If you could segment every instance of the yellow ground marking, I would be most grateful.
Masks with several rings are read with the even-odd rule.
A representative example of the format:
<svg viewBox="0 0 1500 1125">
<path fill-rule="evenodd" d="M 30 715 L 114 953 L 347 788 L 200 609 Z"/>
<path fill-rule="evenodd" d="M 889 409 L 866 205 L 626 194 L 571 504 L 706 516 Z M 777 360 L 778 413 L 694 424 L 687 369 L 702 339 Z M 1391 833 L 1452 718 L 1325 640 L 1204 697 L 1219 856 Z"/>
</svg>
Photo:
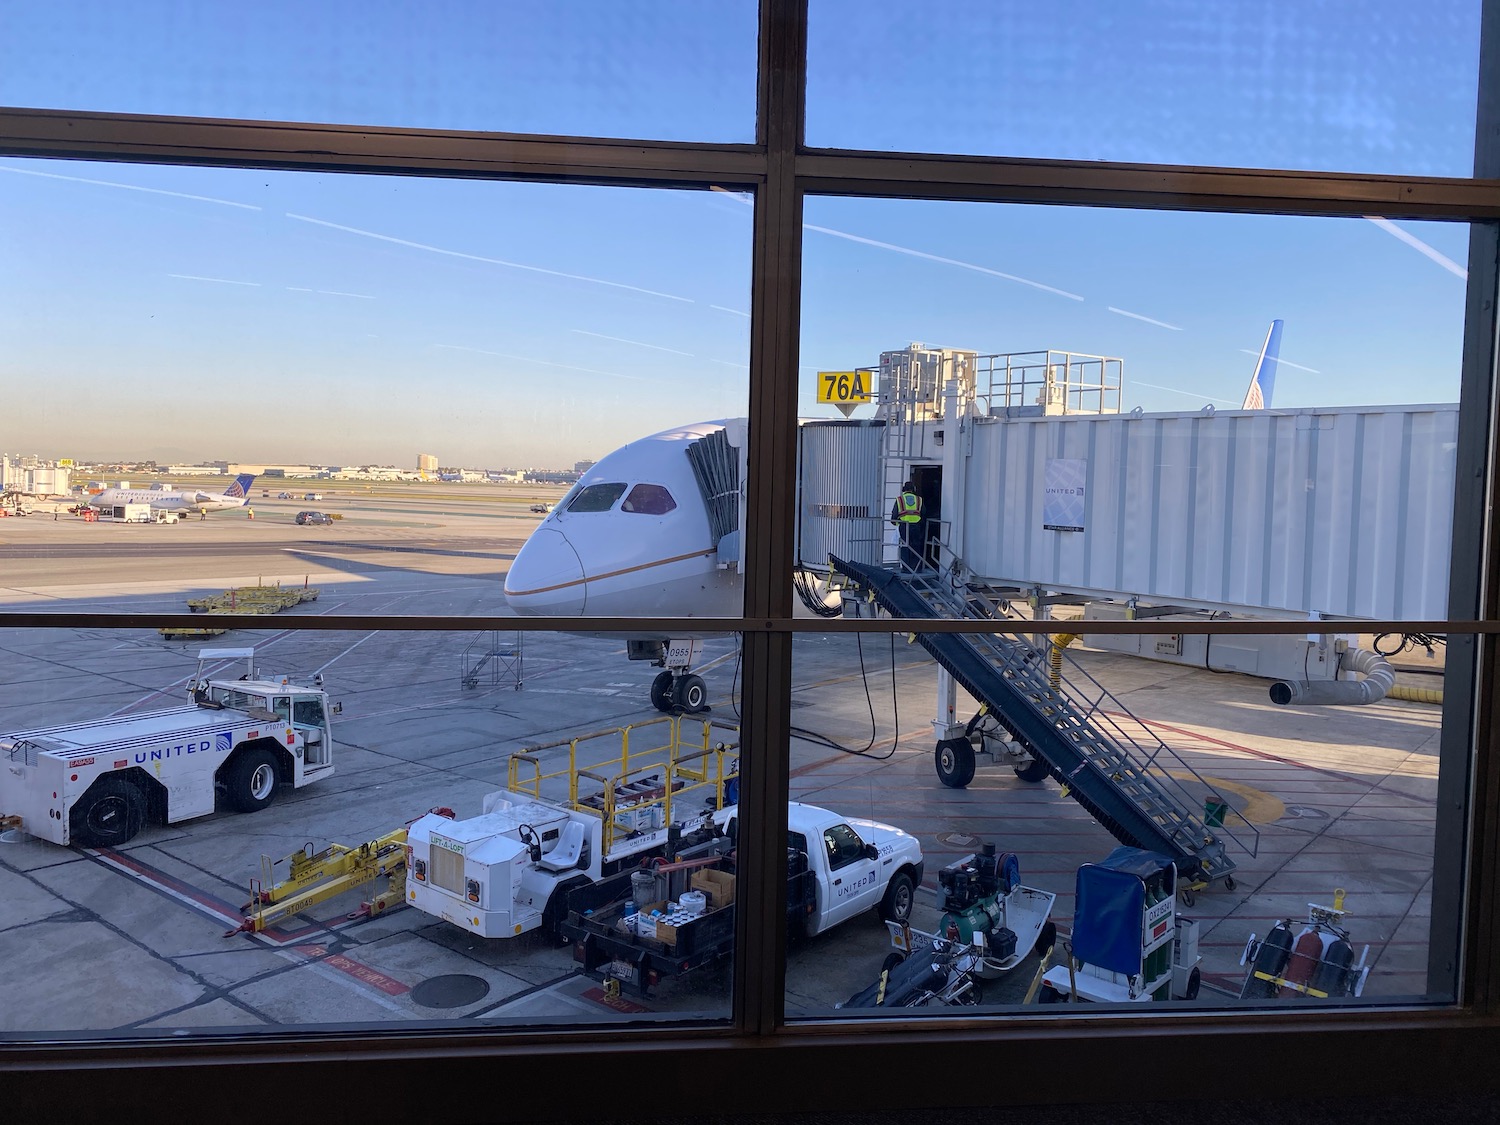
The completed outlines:
<svg viewBox="0 0 1500 1125">
<path fill-rule="evenodd" d="M 1261 825 L 1273 823 L 1285 816 L 1285 804 L 1278 798 L 1260 789 L 1241 783 L 1204 775 L 1195 776 L 1187 770 L 1167 770 L 1170 775 L 1180 780 L 1201 780 L 1214 789 L 1225 791 L 1240 797 L 1244 800 L 1244 807 L 1236 811 L 1253 825 Z"/>
</svg>

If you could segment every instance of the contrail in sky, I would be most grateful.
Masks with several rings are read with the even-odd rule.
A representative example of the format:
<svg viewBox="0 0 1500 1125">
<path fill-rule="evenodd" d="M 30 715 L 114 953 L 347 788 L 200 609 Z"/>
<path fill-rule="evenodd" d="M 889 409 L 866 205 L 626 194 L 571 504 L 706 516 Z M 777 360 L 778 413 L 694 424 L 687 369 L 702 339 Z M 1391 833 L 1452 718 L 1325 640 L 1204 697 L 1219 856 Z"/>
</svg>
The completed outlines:
<svg viewBox="0 0 1500 1125">
<path fill-rule="evenodd" d="M 1175 388 L 1153 384 L 1132 379 L 1132 385 L 1152 388 L 1199 399 L 1208 402 L 1215 402 L 1236 405 L 1235 400 L 1227 400 L 1204 395 Z"/>
<path fill-rule="evenodd" d="M 847 232 L 804 222 L 803 229 L 922 259 L 950 265 L 1011 281 L 1077 301 L 1084 301 L 1082 296 L 1038 282 L 976 264 L 933 254 L 915 249 L 860 236 Z M 742 193 L 728 191 L 721 188 L 713 188 L 716 192 L 738 200 L 748 206 L 753 206 L 751 200 Z"/>
<path fill-rule="evenodd" d="M 1279 366 L 1285 366 L 1310 373 L 1321 374 L 1320 370 L 1300 365 L 1279 357 L 1273 361 Z M 1255 350 L 1243 348 L 1239 350 L 1245 354 L 1259 356 L 1261 353 Z"/>
<path fill-rule="evenodd" d="M 641 287 L 594 277 L 573 274 L 531 265 L 453 250 L 408 240 L 293 213 L 286 213 L 287 218 L 392 244 L 425 251 L 444 256 L 490 264 L 630 291 L 685 303 L 696 303 L 690 298 L 656 291 Z"/>
<path fill-rule="evenodd" d="M 612 336 L 586 330 L 572 329 L 574 333 L 661 351 L 692 358 L 694 354 L 674 349 L 649 343 Z"/>
<path fill-rule="evenodd" d="M 260 287 L 262 283 L 256 282 L 192 275 L 168 274 L 167 276 L 172 278 L 253 287 Z"/>
<path fill-rule="evenodd" d="M 1018 283 L 1076 301 L 1084 301 L 1082 296 L 1038 282 L 972 263 L 937 255 L 812 224 L 803 223 L 804 229 L 922 259 L 955 266 Z"/>
<path fill-rule="evenodd" d="M 1182 331 L 1181 328 L 1143 315 L 1134 313 L 1112 306 L 1107 306 L 1109 312 L 1175 331 Z"/>
<path fill-rule="evenodd" d="M 509 359 L 513 360 L 593 374 L 639 381 L 640 377 L 616 372 L 585 368 L 506 353 L 502 353 L 473 347 L 447 344 L 434 344 L 437 348 L 463 351 Z"/>
<path fill-rule="evenodd" d="M 116 182 L 87 178 L 0 165 L 0 171 L 53 179 L 97 186 L 103 186 L 220 205 L 254 211 L 263 211 L 261 206 L 217 198 Z"/>
<path fill-rule="evenodd" d="M 1467 270 L 1428 244 L 1383 217 L 1373 216 L 1363 216 L 1370 222 L 1416 250 L 1458 277 L 1468 280 Z"/>
</svg>

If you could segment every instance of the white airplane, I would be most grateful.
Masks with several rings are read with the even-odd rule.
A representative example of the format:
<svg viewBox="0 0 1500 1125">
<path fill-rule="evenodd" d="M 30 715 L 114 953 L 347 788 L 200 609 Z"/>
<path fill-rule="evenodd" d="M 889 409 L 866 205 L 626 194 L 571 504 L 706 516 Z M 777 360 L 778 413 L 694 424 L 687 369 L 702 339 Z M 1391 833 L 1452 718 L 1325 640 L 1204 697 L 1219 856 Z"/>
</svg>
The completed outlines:
<svg viewBox="0 0 1500 1125">
<path fill-rule="evenodd" d="M 745 419 L 690 424 L 645 437 L 612 452 L 591 467 L 544 519 L 519 550 L 503 586 L 508 605 L 520 615 L 582 616 L 737 617 L 743 606 L 739 552 L 741 453 L 744 447 Z M 701 711 L 706 700 L 706 685 L 691 670 L 701 653 L 702 634 L 672 630 L 626 635 L 629 659 L 648 661 L 663 668 L 651 686 L 651 700 L 659 710 Z M 1243 409 L 1266 409 L 1270 403 L 1282 325 L 1274 320 L 1257 361 Z"/>
<path fill-rule="evenodd" d="M 740 470 L 745 422 L 741 419 L 687 425 L 639 439 L 604 457 L 589 469 L 529 536 L 504 579 L 508 606 L 522 615 L 593 616 L 736 617 L 742 608 L 739 560 Z M 650 688 L 652 703 L 661 710 L 702 711 L 706 702 L 706 685 L 690 670 L 700 654 L 703 633 L 652 631 L 627 636 L 628 657 L 663 667 Z"/>
<path fill-rule="evenodd" d="M 87 499 L 88 506 L 100 509 L 106 509 L 130 503 L 147 503 L 154 510 L 197 511 L 214 511 L 245 506 L 249 499 L 251 486 L 255 478 L 255 474 L 239 474 L 229 486 L 219 493 L 210 493 L 197 490 L 177 490 L 122 488 L 111 488 Z"/>
</svg>

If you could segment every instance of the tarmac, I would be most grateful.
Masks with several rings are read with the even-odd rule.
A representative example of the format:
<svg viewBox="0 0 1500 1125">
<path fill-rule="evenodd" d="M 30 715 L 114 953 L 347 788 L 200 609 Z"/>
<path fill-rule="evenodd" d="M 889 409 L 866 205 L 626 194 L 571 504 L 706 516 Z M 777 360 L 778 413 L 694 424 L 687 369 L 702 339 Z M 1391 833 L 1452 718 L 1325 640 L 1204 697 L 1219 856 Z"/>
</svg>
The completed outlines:
<svg viewBox="0 0 1500 1125">
<path fill-rule="evenodd" d="M 260 668 L 323 678 L 335 701 L 336 775 L 248 816 L 224 812 L 171 826 L 151 825 L 119 850 L 62 849 L 13 830 L 0 836 L 0 1033 L 15 1039 L 108 1031 L 147 1034 L 423 1022 L 528 1026 L 727 1018 L 731 991 L 727 965 L 613 997 L 537 934 L 487 941 L 404 906 L 359 918 L 363 887 L 259 934 L 232 933 L 263 858 L 374 839 L 441 805 L 474 816 L 486 794 L 504 787 L 508 753 L 575 733 L 655 719 L 646 691 L 656 669 L 624 660 L 624 640 L 527 633 L 506 641 L 519 658 L 464 687 L 464 649 L 491 641 L 480 633 L 304 632 L 285 627 L 296 617 L 327 614 L 504 615 L 503 571 L 539 517 L 526 511 L 532 493 L 480 485 L 423 490 L 323 490 L 323 502 L 256 500 L 254 521 L 235 511 L 173 525 L 117 525 L 46 515 L 0 520 L 1 608 L 32 611 L 183 611 L 185 599 L 245 584 L 316 586 L 318 599 L 203 643 L 255 647 Z M 1268 702 L 1266 681 L 1073 647 L 1069 653 L 1175 747 L 1209 786 L 1182 775 L 1194 797 L 1219 794 L 1260 833 L 1253 855 L 1237 850 L 1234 889 L 1216 883 L 1176 909 L 1200 922 L 1204 1006 L 1237 1002 L 1246 939 L 1343 891 L 1353 946 L 1369 946 L 1364 1003 L 1411 1003 L 1426 994 L 1440 707 L 1391 699 L 1359 708 L 1281 709 Z M 793 724 L 843 747 L 799 736 L 791 748 L 792 798 L 895 824 L 919 837 L 927 860 L 913 924 L 937 925 L 937 870 L 988 841 L 1019 855 L 1023 882 L 1058 894 L 1052 919 L 1068 933 L 1078 865 L 1103 859 L 1118 843 L 1053 782 L 1023 783 L 1008 766 L 983 766 L 966 790 L 945 789 L 934 774 L 931 724 L 937 666 L 907 638 L 812 635 L 794 643 Z M 201 645 L 143 630 L 31 629 L 0 633 L 0 732 L 176 705 Z M 890 945 L 885 927 L 872 913 L 790 947 L 785 998 L 789 1019 L 820 1019 L 877 978 Z M 733 722 L 739 678 L 734 637 L 707 641 L 704 668 L 714 719 Z M 982 1011 L 1014 1012 L 1037 975 L 1035 955 L 985 991 Z M 293 513 L 311 506 L 341 516 L 332 526 L 295 526 Z"/>
</svg>

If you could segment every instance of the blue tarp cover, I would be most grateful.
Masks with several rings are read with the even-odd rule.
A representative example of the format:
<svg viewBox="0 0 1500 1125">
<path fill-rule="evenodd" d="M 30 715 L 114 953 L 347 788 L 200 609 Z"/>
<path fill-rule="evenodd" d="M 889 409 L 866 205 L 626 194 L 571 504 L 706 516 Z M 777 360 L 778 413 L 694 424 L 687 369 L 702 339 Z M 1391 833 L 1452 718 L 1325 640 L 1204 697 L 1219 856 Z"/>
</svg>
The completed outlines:
<svg viewBox="0 0 1500 1125">
<path fill-rule="evenodd" d="M 1073 954 L 1078 961 L 1115 972 L 1134 974 L 1141 970 L 1145 881 L 1173 863 L 1168 857 L 1142 849 L 1119 847 L 1100 863 L 1082 865 L 1077 872 Z"/>
</svg>

